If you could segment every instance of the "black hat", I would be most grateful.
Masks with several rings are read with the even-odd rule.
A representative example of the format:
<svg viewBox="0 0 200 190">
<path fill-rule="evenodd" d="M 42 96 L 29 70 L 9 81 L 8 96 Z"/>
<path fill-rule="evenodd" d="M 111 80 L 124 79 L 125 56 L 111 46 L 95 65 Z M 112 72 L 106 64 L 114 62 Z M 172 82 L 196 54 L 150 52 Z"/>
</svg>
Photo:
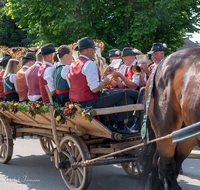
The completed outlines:
<svg viewBox="0 0 200 190">
<path fill-rule="evenodd" d="M 147 53 L 147 54 L 151 54 L 158 51 L 162 51 L 166 52 L 167 50 L 167 46 L 164 42 L 164 44 L 160 43 L 154 43 L 150 51 L 148 52 Z"/>
<path fill-rule="evenodd" d="M 0 66 L 5 67 L 6 67 L 7 64 L 10 59 L 12 59 L 12 57 L 8 56 L 4 57 L 3 57 L 0 63 Z"/>
<path fill-rule="evenodd" d="M 129 56 L 133 56 L 140 55 L 139 50 L 138 50 L 135 48 L 125 47 L 122 52 L 121 58 L 122 57 Z"/>
<path fill-rule="evenodd" d="M 49 43 L 44 45 L 41 47 L 41 54 L 44 55 L 48 55 L 53 53 L 57 51 L 55 49 L 53 45 L 54 44 Z"/>
<path fill-rule="evenodd" d="M 74 49 L 77 51 L 84 49 L 95 47 L 97 47 L 97 45 L 95 45 L 93 39 L 90 37 L 86 37 L 84 38 L 83 38 L 78 41 L 78 46 Z"/>
<path fill-rule="evenodd" d="M 24 58 L 32 60 L 36 60 L 36 58 L 34 54 L 30 52 L 28 52 L 23 56 L 23 60 Z"/>
<path fill-rule="evenodd" d="M 113 49 L 109 51 L 109 57 L 106 58 L 115 57 L 121 57 L 122 52 L 118 49 Z"/>
</svg>

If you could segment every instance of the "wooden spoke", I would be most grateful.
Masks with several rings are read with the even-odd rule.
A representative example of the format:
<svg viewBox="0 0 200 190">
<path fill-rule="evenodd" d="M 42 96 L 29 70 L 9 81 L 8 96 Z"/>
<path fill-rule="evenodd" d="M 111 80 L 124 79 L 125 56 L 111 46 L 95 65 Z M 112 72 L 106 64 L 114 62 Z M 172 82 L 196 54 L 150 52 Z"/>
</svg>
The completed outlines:
<svg viewBox="0 0 200 190">
<path fill-rule="evenodd" d="M 79 166 L 78 170 L 82 176 L 84 175 L 83 168 L 80 168 Z"/>
<path fill-rule="evenodd" d="M 75 146 L 75 155 L 74 155 L 76 159 L 78 157 L 78 153 L 79 153 L 77 146 Z"/>
<path fill-rule="evenodd" d="M 77 172 L 80 185 L 81 184 L 83 179 L 83 173 L 81 173 L 77 168 Z"/>
<path fill-rule="evenodd" d="M 60 144 L 63 156 L 62 157 L 61 162 L 65 162 L 66 161 L 70 162 L 70 164 L 72 164 L 77 161 L 78 163 L 82 160 L 89 160 L 90 158 L 88 149 L 83 140 L 79 137 L 75 135 L 67 135 L 61 140 Z M 79 167 L 75 168 L 71 166 L 66 170 L 67 169 L 61 169 L 60 172 L 63 180 L 68 188 L 69 189 L 78 190 L 87 189 L 90 183 L 91 179 L 91 167 Z"/>
<path fill-rule="evenodd" d="M 77 170 L 73 170 L 75 171 L 75 188 L 78 188 L 79 182 L 79 180 Z"/>
<path fill-rule="evenodd" d="M 44 151 L 47 155 L 49 155 L 53 156 L 54 154 L 54 150 L 56 147 L 56 146 L 53 139 L 52 138 L 40 136 L 40 138 L 39 138 L 41 146 Z"/>
<path fill-rule="evenodd" d="M 135 173 L 134 162 L 131 162 L 132 169 L 131 167 L 130 169 L 132 170 L 132 174 L 134 174 Z M 130 164 L 129 165 L 130 167 Z"/>
<path fill-rule="evenodd" d="M 49 143 L 50 143 L 50 150 L 53 150 L 53 147 L 54 149 L 51 139 Z"/>
<path fill-rule="evenodd" d="M 70 184 L 74 184 L 73 183 L 75 176 L 75 170 L 73 170 L 72 173 L 70 180 Z"/>
<path fill-rule="evenodd" d="M 77 161 L 80 162 L 81 160 L 82 159 L 80 153 L 77 158 Z"/>
<path fill-rule="evenodd" d="M 3 150 L 3 158 L 7 157 L 6 156 L 6 146 L 4 142 L 3 147 L 4 147 Z"/>
<path fill-rule="evenodd" d="M 66 151 L 62 151 L 63 155 L 64 153 L 68 158 L 72 158 L 71 157 Z"/>
<path fill-rule="evenodd" d="M 72 156 L 71 148 L 69 147 L 68 143 L 65 143 L 65 147 L 66 147 L 70 155 Z"/>
<path fill-rule="evenodd" d="M 138 178 L 137 179 L 142 177 L 144 173 L 143 167 L 142 166 L 139 161 L 135 161 L 133 162 L 125 163 L 121 163 L 122 167 L 126 173 L 130 176 L 134 178 Z"/>
<path fill-rule="evenodd" d="M 66 176 L 72 171 L 72 168 L 70 168 L 66 171 L 67 172 L 63 174 Z"/>
<path fill-rule="evenodd" d="M 140 167 L 139 163 L 136 163 L 136 167 L 139 174 L 141 174 Z"/>
<path fill-rule="evenodd" d="M 74 157 L 75 155 L 75 150 L 74 143 L 71 141 L 69 141 L 71 146 L 72 154 Z"/>
<path fill-rule="evenodd" d="M 2 144 L 0 151 L 0 157 L 2 157 L 3 147 L 3 146 Z"/>
</svg>

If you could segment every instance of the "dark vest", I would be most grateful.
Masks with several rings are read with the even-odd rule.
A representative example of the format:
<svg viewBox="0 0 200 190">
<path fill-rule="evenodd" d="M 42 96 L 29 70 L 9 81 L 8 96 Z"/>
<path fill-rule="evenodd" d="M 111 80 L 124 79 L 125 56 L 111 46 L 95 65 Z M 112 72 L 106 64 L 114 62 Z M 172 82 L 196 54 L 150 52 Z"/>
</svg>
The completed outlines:
<svg viewBox="0 0 200 190">
<path fill-rule="evenodd" d="M 54 71 L 54 79 L 56 91 L 56 94 L 69 93 L 69 86 L 67 81 L 61 77 L 61 73 L 62 69 L 66 66 L 64 65 L 59 65 Z"/>
<path fill-rule="evenodd" d="M 13 82 L 12 84 L 9 79 L 10 75 L 8 76 L 7 77 L 3 79 L 3 82 L 4 94 L 9 94 L 15 92 L 16 92 L 16 90 Z"/>
<path fill-rule="evenodd" d="M 43 65 L 39 68 L 38 75 L 39 85 L 42 98 L 44 104 L 45 102 L 45 104 L 49 103 L 49 100 L 47 92 L 45 88 L 45 85 L 47 85 L 47 81 L 43 79 L 44 72 L 48 66 L 49 68 L 50 66 L 46 64 L 41 64 Z"/>
</svg>

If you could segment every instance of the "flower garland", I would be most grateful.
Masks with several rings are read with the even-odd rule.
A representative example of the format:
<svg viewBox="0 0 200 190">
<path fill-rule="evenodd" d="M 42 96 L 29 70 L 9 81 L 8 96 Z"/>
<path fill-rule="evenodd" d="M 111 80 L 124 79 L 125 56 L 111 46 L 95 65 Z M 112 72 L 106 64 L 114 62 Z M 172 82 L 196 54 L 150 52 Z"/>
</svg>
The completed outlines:
<svg viewBox="0 0 200 190">
<path fill-rule="evenodd" d="M 38 113 L 39 116 L 42 112 L 44 114 L 49 112 L 48 106 L 39 101 L 33 102 L 29 102 L 27 105 L 26 102 L 18 103 L 20 102 L 15 102 L 11 101 L 13 102 L 0 102 L 0 109 L 3 114 L 5 110 L 6 111 L 9 111 L 14 114 L 18 112 L 18 111 L 22 111 L 26 112 L 35 118 L 35 117 Z M 56 102 L 54 102 L 53 105 L 54 112 L 54 116 L 56 120 L 59 125 L 66 123 L 66 116 L 71 118 L 72 120 L 75 116 L 75 113 L 77 110 L 76 106 L 82 107 L 80 104 L 67 102 L 64 107 L 60 107 L 62 106 Z M 85 118 L 83 119 L 88 120 L 91 122 L 93 118 L 92 113 L 92 107 L 85 107 L 87 108 L 82 108 L 82 110 L 81 115 Z"/>
<path fill-rule="evenodd" d="M 82 111 L 81 115 L 83 116 L 85 120 L 89 120 L 91 122 L 93 118 L 92 112 L 93 108 L 91 106 L 89 107 L 83 108 Z"/>
<path fill-rule="evenodd" d="M 1 110 L 3 114 L 5 110 L 6 111 L 10 111 L 10 112 L 15 114 L 16 113 L 19 111 L 23 111 L 28 113 L 33 117 L 34 117 L 38 114 L 44 113 L 48 113 L 49 112 L 48 107 L 45 103 L 44 105 L 43 103 L 38 101 L 34 102 L 29 102 L 27 105 L 26 102 L 18 103 L 15 102 L 15 104 L 12 100 L 12 102 L 0 102 L 0 110 Z"/>
</svg>

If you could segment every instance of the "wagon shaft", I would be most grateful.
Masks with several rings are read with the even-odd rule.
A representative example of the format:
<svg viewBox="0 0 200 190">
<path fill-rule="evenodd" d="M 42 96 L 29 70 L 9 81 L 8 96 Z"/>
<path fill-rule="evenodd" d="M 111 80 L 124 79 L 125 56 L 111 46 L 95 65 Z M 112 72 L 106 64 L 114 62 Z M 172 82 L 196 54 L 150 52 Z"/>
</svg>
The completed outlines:
<svg viewBox="0 0 200 190">
<path fill-rule="evenodd" d="M 124 163 L 138 161 L 138 159 L 136 158 L 116 158 L 112 159 L 109 159 L 101 160 L 93 162 L 91 162 L 85 165 L 83 165 L 83 167 L 99 166 L 104 165 L 108 165 L 115 164 Z M 78 167 L 82 167 L 82 165 L 83 164 L 79 163 L 75 162 L 77 163 L 72 164 L 72 168 L 75 169 Z"/>
</svg>

